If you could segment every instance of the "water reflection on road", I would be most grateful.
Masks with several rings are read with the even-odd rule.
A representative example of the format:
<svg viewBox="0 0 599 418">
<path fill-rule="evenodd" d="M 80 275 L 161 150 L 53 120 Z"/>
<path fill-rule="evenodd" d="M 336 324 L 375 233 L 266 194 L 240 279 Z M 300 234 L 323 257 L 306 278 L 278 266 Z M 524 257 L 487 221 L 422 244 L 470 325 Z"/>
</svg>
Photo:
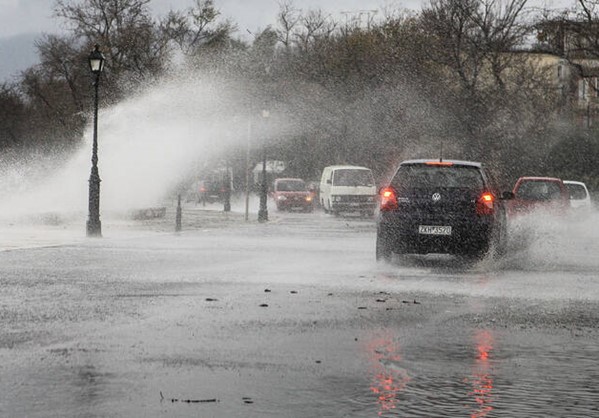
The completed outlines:
<svg viewBox="0 0 599 418">
<path fill-rule="evenodd" d="M 472 355 L 470 360 L 458 358 L 464 356 L 456 356 L 456 361 L 467 360 L 463 363 L 471 362 L 470 367 L 461 368 L 466 374 L 461 377 L 458 371 L 455 382 L 444 382 L 442 376 L 437 376 L 438 380 L 429 388 L 418 387 L 426 378 L 416 370 L 410 372 L 405 368 L 407 363 L 402 360 L 400 341 L 388 329 L 372 335 L 365 347 L 369 362 L 369 374 L 371 378 L 370 391 L 374 394 L 379 416 L 397 415 L 402 416 L 427 416 L 432 411 L 421 407 L 430 401 L 434 406 L 436 397 L 439 402 L 433 409 L 442 409 L 451 405 L 443 405 L 443 397 L 448 395 L 448 399 L 462 399 L 463 410 L 457 415 L 475 418 L 483 418 L 491 415 L 494 408 L 494 373 L 493 368 L 494 332 L 487 329 L 474 329 L 469 346 L 464 346 L 464 352 Z M 420 393 L 429 399 L 420 403 L 413 400 Z M 444 395 L 435 392 L 435 388 L 445 391 Z M 414 387 L 409 386 L 414 379 Z"/>
<path fill-rule="evenodd" d="M 489 330 L 476 330 L 474 337 L 474 342 L 476 346 L 476 355 L 473 362 L 471 376 L 466 380 L 473 388 L 469 393 L 474 401 L 474 407 L 470 413 L 470 418 L 482 418 L 487 416 L 493 409 L 493 387 L 494 377 L 490 363 L 494 344 L 493 332 Z"/>
<path fill-rule="evenodd" d="M 526 417 L 599 416 L 599 369 L 596 362 L 595 333 L 580 327 L 578 333 L 571 334 L 568 330 L 542 331 L 535 327 L 515 329 L 496 329 L 464 323 L 453 318 L 443 318 L 422 328 L 408 329 L 399 325 L 373 333 L 366 347 L 370 380 L 368 391 L 376 396 L 370 401 L 377 406 L 377 416 L 426 417 L 465 417 L 478 418 L 499 416 Z M 480 306 L 471 306 L 472 312 L 460 318 L 475 318 L 485 315 Z M 520 315 L 513 311 L 506 314 L 515 316 Z"/>
<path fill-rule="evenodd" d="M 410 378 L 406 370 L 401 367 L 401 359 L 399 342 L 395 341 L 389 334 L 383 336 L 375 337 L 368 342 L 366 349 L 370 356 L 370 363 L 372 378 L 372 382 L 370 389 L 376 397 L 376 401 L 378 405 L 378 415 L 382 416 L 385 412 L 393 410 L 397 407 L 398 399 L 400 392 L 404 390 L 409 382 Z"/>
</svg>

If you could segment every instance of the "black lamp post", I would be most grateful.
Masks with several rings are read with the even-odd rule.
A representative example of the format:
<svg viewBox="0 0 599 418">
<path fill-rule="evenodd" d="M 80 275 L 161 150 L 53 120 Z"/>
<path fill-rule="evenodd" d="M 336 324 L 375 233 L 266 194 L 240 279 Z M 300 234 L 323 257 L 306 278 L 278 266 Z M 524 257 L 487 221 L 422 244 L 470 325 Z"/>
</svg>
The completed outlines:
<svg viewBox="0 0 599 418">
<path fill-rule="evenodd" d="M 267 180 L 266 162 L 267 162 L 266 146 L 265 139 L 263 144 L 262 173 L 262 181 L 260 197 L 260 206 L 258 214 L 258 222 L 264 222 L 268 221 L 267 198 L 268 187 Z M 262 115 L 265 120 L 269 117 L 269 112 L 266 110 L 262 110 Z"/>
<path fill-rule="evenodd" d="M 99 45 L 95 45 L 94 49 L 91 53 L 88 58 L 90 69 L 95 78 L 94 83 L 94 112 L 93 129 L 92 166 L 89 181 L 89 215 L 87 223 L 87 237 L 101 237 L 101 225 L 99 212 L 100 194 L 100 179 L 97 165 L 98 161 L 97 151 L 98 145 L 97 139 L 98 117 L 98 90 L 101 72 L 103 70 L 105 58 L 99 49 Z"/>
<path fill-rule="evenodd" d="M 231 177 L 229 169 L 229 164 L 227 163 L 225 169 L 226 167 L 226 170 L 225 175 L 223 180 L 224 202 L 224 212 L 230 212 L 231 210 Z"/>
</svg>

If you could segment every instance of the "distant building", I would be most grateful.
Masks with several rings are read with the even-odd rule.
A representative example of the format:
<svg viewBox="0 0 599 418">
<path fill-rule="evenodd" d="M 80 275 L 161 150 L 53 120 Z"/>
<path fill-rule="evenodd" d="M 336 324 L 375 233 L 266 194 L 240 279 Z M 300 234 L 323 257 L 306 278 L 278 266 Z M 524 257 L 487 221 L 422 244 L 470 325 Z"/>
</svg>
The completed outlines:
<svg viewBox="0 0 599 418">
<path fill-rule="evenodd" d="M 537 24 L 537 34 L 538 44 L 534 47 L 539 50 L 552 51 L 549 55 L 553 55 L 562 61 L 564 83 L 569 82 L 573 87 L 569 92 L 569 97 L 575 119 L 580 126 L 590 127 L 599 122 L 599 22 L 578 21 L 566 18 L 560 18 L 543 22 Z"/>
<path fill-rule="evenodd" d="M 272 183 L 278 174 L 281 174 L 286 168 L 286 164 L 284 161 L 272 160 L 267 160 L 266 162 L 267 184 Z M 258 162 L 252 171 L 253 175 L 254 184 L 257 185 L 261 184 L 262 180 L 263 162 Z"/>
</svg>

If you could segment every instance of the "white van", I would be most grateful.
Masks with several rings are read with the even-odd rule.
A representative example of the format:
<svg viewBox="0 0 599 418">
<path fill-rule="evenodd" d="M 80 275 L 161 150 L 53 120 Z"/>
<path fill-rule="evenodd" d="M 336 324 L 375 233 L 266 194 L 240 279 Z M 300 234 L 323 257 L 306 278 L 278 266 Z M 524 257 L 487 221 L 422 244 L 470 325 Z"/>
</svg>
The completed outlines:
<svg viewBox="0 0 599 418">
<path fill-rule="evenodd" d="M 587 214 L 592 210 L 592 203 L 589 192 L 585 183 L 578 181 L 563 180 L 563 184 L 567 187 L 570 195 L 570 206 L 574 212 L 574 213 Z"/>
<path fill-rule="evenodd" d="M 321 175 L 319 200 L 325 212 L 330 213 L 337 214 L 341 212 L 360 212 L 365 215 L 373 215 L 376 207 L 376 195 L 377 193 L 374 178 L 371 170 L 365 167 L 344 165 L 337 165 L 325 167 Z"/>
</svg>

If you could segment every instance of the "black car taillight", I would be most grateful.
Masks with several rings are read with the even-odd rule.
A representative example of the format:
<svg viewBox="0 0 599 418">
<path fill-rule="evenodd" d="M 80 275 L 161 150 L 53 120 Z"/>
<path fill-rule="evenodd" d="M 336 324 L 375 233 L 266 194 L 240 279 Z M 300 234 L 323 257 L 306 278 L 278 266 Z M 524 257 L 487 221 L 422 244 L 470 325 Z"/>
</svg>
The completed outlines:
<svg viewBox="0 0 599 418">
<path fill-rule="evenodd" d="M 477 214 L 482 215 L 493 215 L 495 208 L 495 197 L 492 193 L 488 192 L 483 192 L 476 202 L 476 210 Z"/>
<path fill-rule="evenodd" d="M 396 190 L 392 187 L 386 187 L 381 190 L 380 195 L 380 211 L 389 211 L 394 210 L 398 208 L 397 197 Z"/>
</svg>

